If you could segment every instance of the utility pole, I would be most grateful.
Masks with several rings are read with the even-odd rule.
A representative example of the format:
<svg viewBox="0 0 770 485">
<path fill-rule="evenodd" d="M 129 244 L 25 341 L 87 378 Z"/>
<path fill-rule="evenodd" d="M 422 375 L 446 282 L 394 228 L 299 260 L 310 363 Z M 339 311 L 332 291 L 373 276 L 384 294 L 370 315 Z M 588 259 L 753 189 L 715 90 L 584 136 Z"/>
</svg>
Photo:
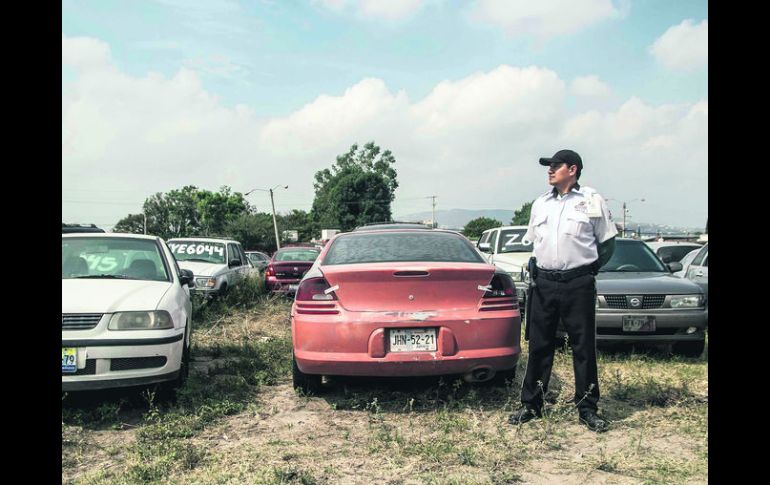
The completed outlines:
<svg viewBox="0 0 770 485">
<path fill-rule="evenodd" d="M 288 189 L 288 185 L 283 186 L 278 185 L 270 189 L 266 189 L 256 188 L 244 193 L 244 197 L 248 195 L 255 191 L 262 191 L 269 192 L 271 200 L 272 212 L 276 242 L 277 249 L 280 249 L 280 239 L 278 233 L 277 225 L 275 208 L 274 203 L 274 190 L 278 188 Z"/>
<path fill-rule="evenodd" d="M 146 236 L 147 232 L 147 222 L 146 213 L 143 212 L 144 222 L 144 233 Z"/>
<path fill-rule="evenodd" d="M 430 196 L 426 197 L 432 199 L 432 227 L 430 228 L 434 228 L 437 226 L 435 220 L 435 211 L 436 203 L 435 201 L 437 196 L 433 195 L 434 196 Z"/>
<path fill-rule="evenodd" d="M 276 241 L 277 249 L 280 249 L 280 239 L 278 233 L 276 217 L 274 204 L 273 193 L 273 188 L 269 189 L 269 190 L 271 201 L 272 211 Z"/>
</svg>

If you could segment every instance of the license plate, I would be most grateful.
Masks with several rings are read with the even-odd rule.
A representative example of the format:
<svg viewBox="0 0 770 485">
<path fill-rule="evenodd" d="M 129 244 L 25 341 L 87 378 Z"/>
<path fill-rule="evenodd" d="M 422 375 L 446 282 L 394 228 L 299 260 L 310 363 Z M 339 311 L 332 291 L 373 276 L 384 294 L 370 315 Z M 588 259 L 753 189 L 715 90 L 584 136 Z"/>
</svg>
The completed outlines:
<svg viewBox="0 0 770 485">
<path fill-rule="evenodd" d="M 390 352 L 396 352 L 427 351 L 434 351 L 437 349 L 436 338 L 436 328 L 419 328 L 417 329 L 391 329 L 389 334 L 390 338 Z"/>
<path fill-rule="evenodd" d="M 288 290 L 291 291 L 297 291 L 299 285 L 297 284 L 291 284 L 289 285 L 288 286 Z"/>
<path fill-rule="evenodd" d="M 656 329 L 656 322 L 654 316 L 622 316 L 622 327 L 623 331 L 632 332 L 654 332 Z"/>
<path fill-rule="evenodd" d="M 62 373 L 75 373 L 77 370 L 77 348 L 62 348 Z"/>
</svg>

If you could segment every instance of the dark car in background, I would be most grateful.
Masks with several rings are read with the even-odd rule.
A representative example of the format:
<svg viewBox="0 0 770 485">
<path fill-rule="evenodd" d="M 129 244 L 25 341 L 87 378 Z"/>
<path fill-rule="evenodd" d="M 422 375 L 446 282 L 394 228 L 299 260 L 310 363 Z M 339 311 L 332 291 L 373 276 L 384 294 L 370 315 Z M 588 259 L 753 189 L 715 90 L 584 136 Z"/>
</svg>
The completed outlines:
<svg viewBox="0 0 770 485">
<path fill-rule="evenodd" d="M 93 224 L 88 225 L 80 224 L 70 224 L 62 223 L 62 234 L 79 233 L 105 233 L 105 230 L 96 226 Z"/>
<path fill-rule="evenodd" d="M 316 260 L 321 251 L 319 248 L 312 246 L 294 246 L 279 248 L 273 255 L 265 271 L 265 285 L 268 290 L 275 293 L 290 294 L 294 294 L 298 287 L 299 282 Z"/>
<path fill-rule="evenodd" d="M 269 263 L 271 258 L 265 253 L 257 251 L 245 251 L 246 256 L 247 256 L 254 266 L 256 268 L 260 271 L 264 271 Z"/>
<path fill-rule="evenodd" d="M 596 337 L 597 345 L 605 343 L 660 344 L 671 345 L 674 353 L 690 357 L 700 356 L 704 349 L 708 314 L 706 295 L 700 287 L 691 281 L 675 276 L 671 273 L 682 268 L 679 262 L 664 264 L 644 242 L 631 239 L 617 239 L 615 251 L 611 259 L 600 269 L 596 279 L 597 292 L 596 311 Z M 563 324 L 559 326 L 561 336 L 565 336 Z"/>
</svg>

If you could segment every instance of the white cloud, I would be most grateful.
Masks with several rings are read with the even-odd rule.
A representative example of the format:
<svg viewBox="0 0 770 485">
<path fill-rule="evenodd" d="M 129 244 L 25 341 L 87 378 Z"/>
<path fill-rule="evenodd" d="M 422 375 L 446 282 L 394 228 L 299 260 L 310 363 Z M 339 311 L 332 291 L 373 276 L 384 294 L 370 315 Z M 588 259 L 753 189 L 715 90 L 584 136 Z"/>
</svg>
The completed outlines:
<svg viewBox="0 0 770 485">
<path fill-rule="evenodd" d="M 111 59 L 111 55 L 109 45 L 97 39 L 86 37 L 70 37 L 62 36 L 62 65 L 82 69 L 92 69 L 109 65 Z"/>
<path fill-rule="evenodd" d="M 533 36 L 540 40 L 546 40 L 557 36 L 572 34 L 609 18 L 617 18 L 623 16 L 623 11 L 613 5 L 612 0 L 542 0 L 538 1 L 522 0 L 477 0 L 471 11 L 471 19 L 500 26 L 511 36 Z"/>
<path fill-rule="evenodd" d="M 425 0 L 314 0 L 314 3 L 320 3 L 325 7 L 338 13 L 351 10 L 355 11 L 359 15 L 366 18 L 389 20 L 400 20 L 411 16 L 423 7 L 428 2 Z"/>
<path fill-rule="evenodd" d="M 324 94 L 285 117 L 263 120 L 259 113 L 246 106 L 227 107 L 202 85 L 196 73 L 183 68 L 171 77 L 151 73 L 135 78 L 103 63 L 85 62 L 72 82 L 62 87 L 62 220 L 113 224 L 127 213 L 139 211 L 144 198 L 157 191 L 165 191 L 191 184 L 214 191 L 226 184 L 238 191 L 289 184 L 276 199 L 276 210 L 309 209 L 313 199 L 313 175 L 328 166 L 354 143 L 373 141 L 396 156 L 399 184 L 393 212 L 403 214 L 430 209 L 427 195 L 438 195 L 439 208 L 516 208 L 548 189 L 543 169 L 536 160 L 568 147 L 581 153 L 587 166 L 580 182 L 595 187 L 608 197 L 645 197 L 649 201 L 635 210 L 636 220 L 688 224 L 707 215 L 708 100 L 691 105 L 652 105 L 633 97 L 612 111 L 593 109 L 570 116 L 566 83 L 556 72 L 536 66 L 524 67 L 500 66 L 496 69 L 438 83 L 424 98 L 414 100 L 377 78 L 364 79 L 338 94 Z M 101 191 L 102 204 L 77 204 L 66 202 L 81 190 Z M 248 199 L 264 211 L 269 209 L 269 199 L 257 192 Z M 122 193 L 134 194 L 135 206 L 110 204 Z"/>
<path fill-rule="evenodd" d="M 611 91 L 608 85 L 604 84 L 595 74 L 590 76 L 587 76 L 575 78 L 570 84 L 570 93 L 577 96 L 588 97 L 604 97 L 609 95 Z"/>
<path fill-rule="evenodd" d="M 677 25 L 671 27 L 648 48 L 656 60 L 668 69 L 680 71 L 691 71 L 708 66 L 708 23 L 707 19 L 696 25 L 693 20 L 688 19 Z"/>
</svg>

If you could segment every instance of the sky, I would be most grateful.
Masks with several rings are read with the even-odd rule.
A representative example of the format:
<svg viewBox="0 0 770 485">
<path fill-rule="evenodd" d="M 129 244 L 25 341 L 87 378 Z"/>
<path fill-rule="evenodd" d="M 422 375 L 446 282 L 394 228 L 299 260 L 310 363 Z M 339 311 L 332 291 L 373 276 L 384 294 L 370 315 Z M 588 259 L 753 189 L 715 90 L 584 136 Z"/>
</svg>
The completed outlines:
<svg viewBox="0 0 770 485">
<path fill-rule="evenodd" d="M 537 161 L 565 148 L 577 151 L 585 162 L 580 184 L 594 188 L 605 197 L 615 220 L 622 219 L 622 203 L 626 202 L 628 222 L 704 228 L 708 214 L 708 10 L 706 1 L 628 0 L 274 0 L 147 0 L 142 2 L 62 0 L 62 221 L 94 224 L 109 229 L 129 213 L 140 213 L 146 197 L 190 185 L 215 192 L 225 185 L 238 192 L 289 185 L 275 192 L 276 211 L 311 210 L 315 172 L 332 166 L 336 156 L 371 141 L 395 155 L 399 186 L 392 207 L 394 215 L 430 211 L 433 195 L 438 209 L 517 209 L 548 190 L 546 171 Z M 270 212 L 269 193 L 258 190 L 246 197 L 260 212 Z"/>
</svg>

